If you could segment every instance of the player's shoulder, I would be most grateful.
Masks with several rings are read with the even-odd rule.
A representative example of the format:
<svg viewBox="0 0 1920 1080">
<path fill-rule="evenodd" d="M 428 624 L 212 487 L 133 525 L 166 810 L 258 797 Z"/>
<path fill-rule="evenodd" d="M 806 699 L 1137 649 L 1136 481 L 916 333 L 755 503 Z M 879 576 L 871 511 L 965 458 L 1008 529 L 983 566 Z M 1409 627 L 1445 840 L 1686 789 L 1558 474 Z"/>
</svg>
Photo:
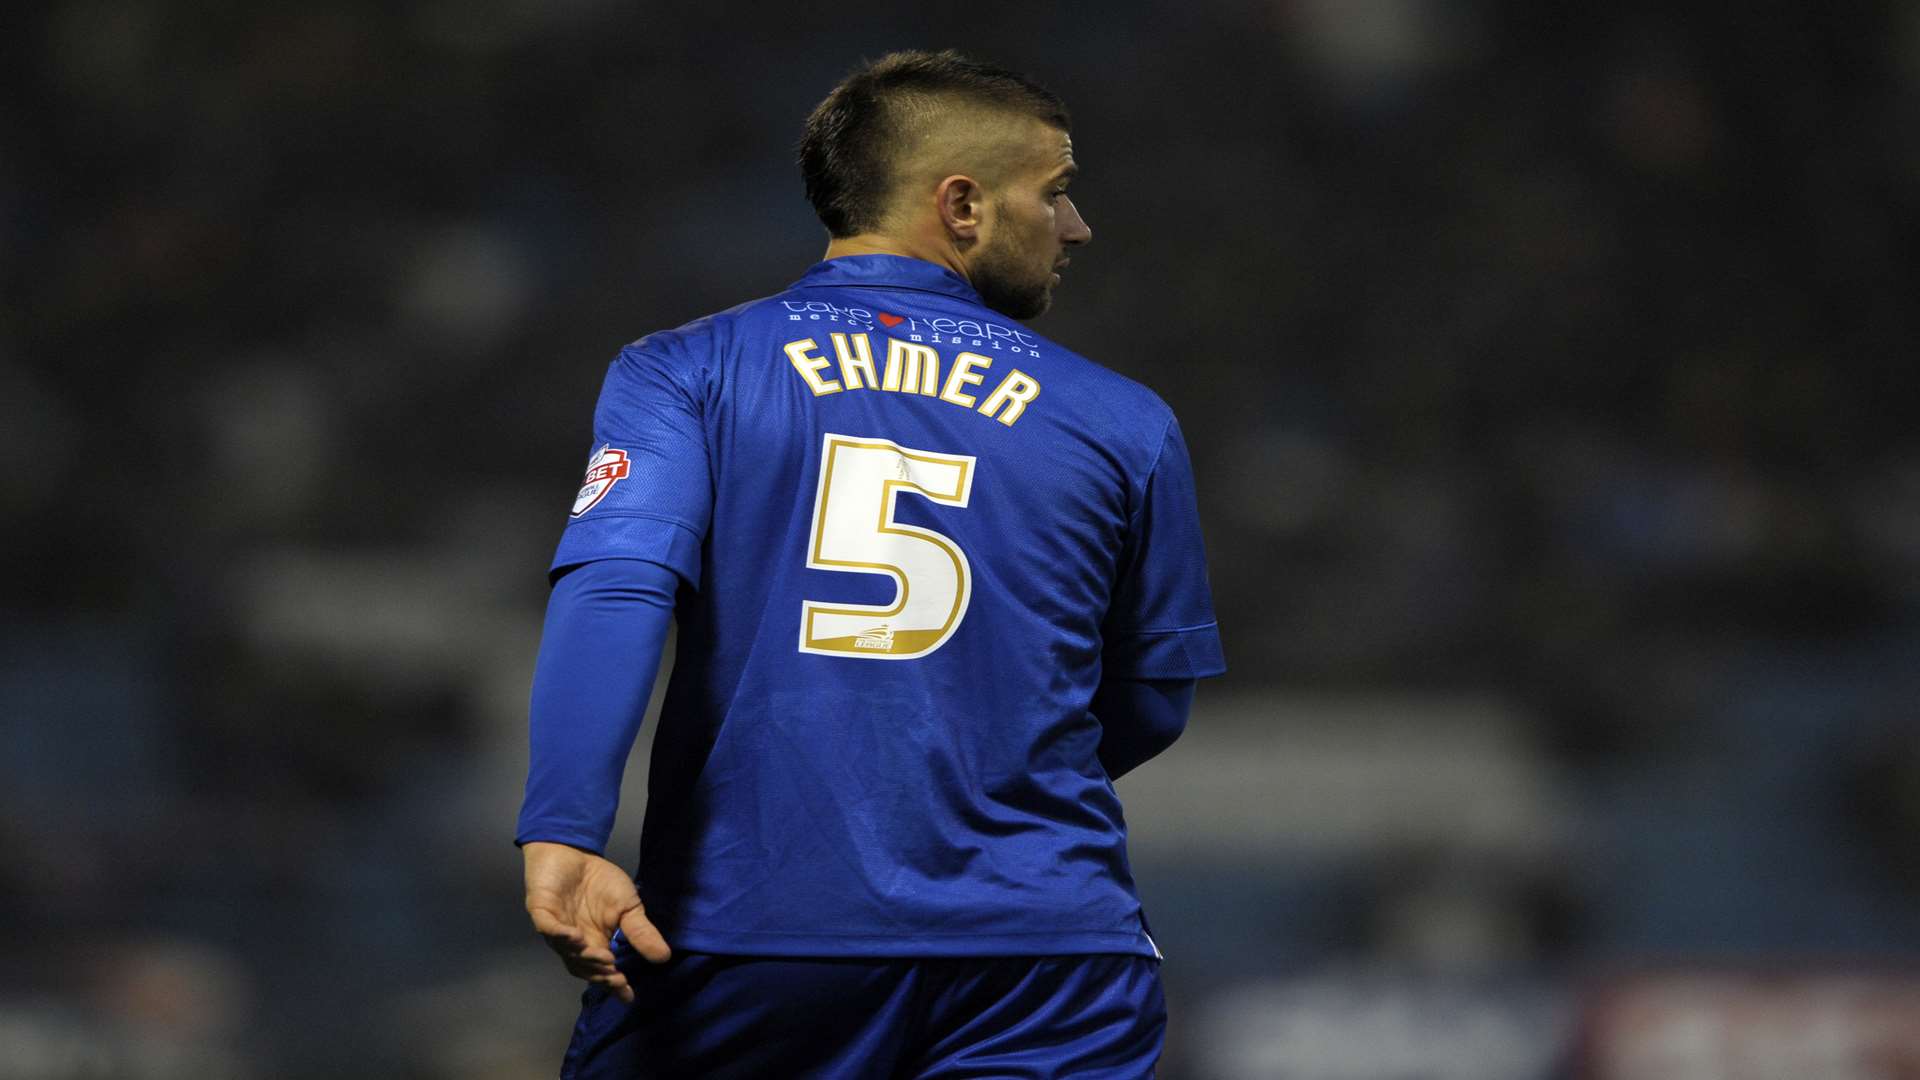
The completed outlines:
<svg viewBox="0 0 1920 1080">
<path fill-rule="evenodd" d="M 1028 329 L 1029 334 L 1039 343 L 1036 350 L 1050 372 L 1074 382 L 1078 396 L 1137 423 L 1145 421 L 1173 421 L 1173 411 L 1170 405 L 1151 387 L 1075 350 Z"/>
<path fill-rule="evenodd" d="M 753 309 L 768 302 L 771 297 L 748 301 L 725 310 L 702 316 L 672 328 L 653 331 L 629 343 L 622 348 L 619 359 L 647 361 L 673 366 L 705 364 L 718 350 L 728 347 L 739 334 L 743 318 L 749 316 Z"/>
<path fill-rule="evenodd" d="M 758 298 L 703 316 L 674 327 L 653 331 L 622 346 L 611 362 L 611 378 L 621 382 L 636 381 L 649 384 L 676 383 L 687 393 L 696 397 L 709 395 L 720 382 L 724 358 L 738 349 L 742 341 L 754 339 L 755 311 L 775 298 Z"/>
<path fill-rule="evenodd" d="M 1096 442 L 1131 475 L 1143 476 L 1152 471 L 1170 432 L 1177 430 L 1174 410 L 1154 389 L 1080 352 L 1025 327 L 1021 333 L 1029 354 L 1012 360 L 1040 384 L 1035 406 L 1046 403 L 1045 414 L 1053 417 L 1076 438 Z"/>
<path fill-rule="evenodd" d="M 792 289 L 751 299 L 669 329 L 654 331 L 626 345 L 621 353 L 622 358 L 645 363 L 668 366 L 688 373 L 705 370 L 722 358 L 754 349 L 812 315 L 817 323 L 819 311 L 809 311 L 808 300 Z M 814 300 L 815 307 L 828 307 Z"/>
</svg>

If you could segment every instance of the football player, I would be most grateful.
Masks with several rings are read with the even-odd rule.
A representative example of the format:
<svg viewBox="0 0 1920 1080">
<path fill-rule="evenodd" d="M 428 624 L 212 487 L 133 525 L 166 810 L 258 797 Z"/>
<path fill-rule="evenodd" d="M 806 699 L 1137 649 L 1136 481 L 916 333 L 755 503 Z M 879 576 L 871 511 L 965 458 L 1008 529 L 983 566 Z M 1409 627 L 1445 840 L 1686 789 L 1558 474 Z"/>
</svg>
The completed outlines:
<svg viewBox="0 0 1920 1080">
<path fill-rule="evenodd" d="M 1112 781 L 1170 745 L 1184 727 L 1196 680 L 1225 670 L 1208 589 L 1188 453 L 1173 414 L 1156 394 L 1022 326 L 1045 311 L 1089 229 L 1068 193 L 1076 171 L 1069 115 L 1058 97 L 1022 75 L 951 53 L 903 52 L 860 67 L 809 117 L 799 156 L 808 196 L 831 237 L 825 256 L 786 291 L 634 342 L 613 361 L 595 414 L 592 459 L 551 567 L 553 588 L 532 695 L 532 763 L 518 829 L 532 923 L 588 987 L 563 1076 L 1150 1076 L 1166 1023 L 1155 947 L 1127 864 L 1125 823 Z M 677 656 L 658 723 L 637 876 L 604 858 L 624 764 L 641 721 L 670 620 L 678 620 Z"/>
</svg>

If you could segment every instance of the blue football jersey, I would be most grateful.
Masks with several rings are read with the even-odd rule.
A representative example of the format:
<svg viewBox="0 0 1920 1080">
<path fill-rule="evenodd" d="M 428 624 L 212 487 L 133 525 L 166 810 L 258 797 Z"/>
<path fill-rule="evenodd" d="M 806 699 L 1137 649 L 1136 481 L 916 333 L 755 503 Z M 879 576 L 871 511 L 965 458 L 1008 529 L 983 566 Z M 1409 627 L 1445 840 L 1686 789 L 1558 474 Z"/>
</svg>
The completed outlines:
<svg viewBox="0 0 1920 1080">
<path fill-rule="evenodd" d="M 801 956 L 941 956 L 1120 952 L 1153 955 L 1128 867 L 1121 805 L 1096 756 L 1101 730 L 1088 705 L 1102 675 L 1183 680 L 1225 670 L 1208 589 L 1188 455 L 1172 412 L 1155 394 L 987 309 L 962 277 L 929 262 L 880 254 L 822 261 L 786 292 L 633 343 L 613 362 L 598 405 L 590 466 L 553 566 L 632 557 L 670 566 L 682 579 L 676 659 L 654 743 L 639 878 L 650 916 L 674 946 L 697 952 Z"/>
</svg>

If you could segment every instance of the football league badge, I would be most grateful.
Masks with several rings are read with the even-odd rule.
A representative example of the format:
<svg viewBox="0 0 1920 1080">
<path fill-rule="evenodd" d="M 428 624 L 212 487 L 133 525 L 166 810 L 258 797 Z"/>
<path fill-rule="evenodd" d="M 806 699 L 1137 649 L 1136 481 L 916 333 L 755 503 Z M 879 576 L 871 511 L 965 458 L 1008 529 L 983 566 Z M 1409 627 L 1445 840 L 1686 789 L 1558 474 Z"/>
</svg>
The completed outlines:
<svg viewBox="0 0 1920 1080">
<path fill-rule="evenodd" d="M 594 507 L 608 494 L 616 483 L 629 475 L 630 467 L 628 452 L 613 448 L 609 444 L 596 451 L 590 460 L 582 486 L 579 490 L 570 516 L 578 517 Z"/>
</svg>

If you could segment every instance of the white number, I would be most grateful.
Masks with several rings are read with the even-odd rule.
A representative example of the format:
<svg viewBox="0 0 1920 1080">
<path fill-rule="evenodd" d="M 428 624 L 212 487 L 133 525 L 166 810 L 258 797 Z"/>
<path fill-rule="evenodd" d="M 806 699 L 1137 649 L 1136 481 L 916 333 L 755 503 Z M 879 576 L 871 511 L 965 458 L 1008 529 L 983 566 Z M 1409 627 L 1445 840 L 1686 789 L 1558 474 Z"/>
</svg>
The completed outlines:
<svg viewBox="0 0 1920 1080">
<path fill-rule="evenodd" d="M 799 647 L 801 652 L 872 659 L 911 659 L 926 656 L 944 644 L 961 623 L 970 600 L 971 572 L 967 557 L 950 538 L 938 532 L 894 521 L 897 499 L 905 490 L 944 505 L 964 507 L 968 505 L 976 458 L 905 448 L 885 439 L 856 437 L 827 433 L 810 533 L 808 568 L 892 576 L 898 589 L 894 603 L 882 606 L 803 602 Z"/>
</svg>

